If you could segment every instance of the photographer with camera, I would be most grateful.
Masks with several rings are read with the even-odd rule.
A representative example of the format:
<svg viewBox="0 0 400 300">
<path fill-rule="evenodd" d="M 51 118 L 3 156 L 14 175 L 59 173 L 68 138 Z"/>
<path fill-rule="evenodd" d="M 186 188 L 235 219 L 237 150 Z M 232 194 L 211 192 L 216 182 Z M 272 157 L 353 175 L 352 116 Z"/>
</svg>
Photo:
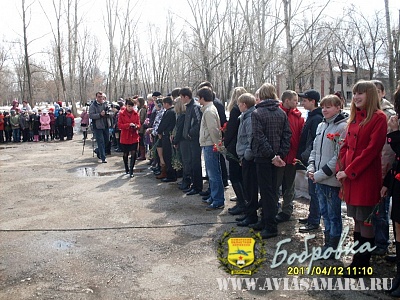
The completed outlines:
<svg viewBox="0 0 400 300">
<path fill-rule="evenodd" d="M 106 158 L 106 143 L 109 143 L 109 136 L 108 125 L 109 127 L 108 121 L 109 113 L 108 115 L 109 108 L 105 102 L 105 96 L 103 92 L 99 91 L 96 94 L 96 100 L 90 105 L 89 110 L 89 118 L 92 119 L 93 131 L 98 147 L 97 152 L 98 157 L 101 159 L 102 163 L 107 163 Z"/>
</svg>

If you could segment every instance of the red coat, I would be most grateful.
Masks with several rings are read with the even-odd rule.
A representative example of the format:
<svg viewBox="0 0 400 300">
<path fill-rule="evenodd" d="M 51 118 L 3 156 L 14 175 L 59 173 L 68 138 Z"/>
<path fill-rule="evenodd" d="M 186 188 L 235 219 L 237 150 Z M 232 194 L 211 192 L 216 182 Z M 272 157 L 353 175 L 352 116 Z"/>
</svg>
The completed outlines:
<svg viewBox="0 0 400 300">
<path fill-rule="evenodd" d="M 127 111 L 129 110 L 125 109 L 124 110 L 120 110 L 118 117 L 118 127 L 121 131 L 120 138 L 120 143 L 123 144 L 132 144 L 137 143 L 139 142 L 139 138 L 138 131 L 140 128 L 140 119 L 138 114 L 134 109 L 131 113 Z M 131 127 L 129 123 L 134 123 L 137 127 L 135 128 Z"/>
<path fill-rule="evenodd" d="M 292 132 L 291 138 L 290 141 L 290 149 L 288 154 L 284 159 L 285 162 L 291 164 L 293 163 L 293 161 L 296 157 L 299 146 L 301 133 L 304 126 L 304 118 L 303 118 L 301 113 L 297 108 L 293 109 L 288 109 L 283 106 L 280 102 L 280 107 L 287 115 L 289 123 L 290 128 Z"/>
<path fill-rule="evenodd" d="M 5 127 L 4 122 L 4 115 L 0 113 L 0 130 L 4 130 Z"/>
<path fill-rule="evenodd" d="M 345 140 L 340 152 L 340 156 L 339 169 L 346 173 L 347 177 L 343 182 L 343 189 L 342 194 L 347 204 L 355 206 L 373 206 L 380 201 L 380 192 L 382 184 L 381 152 L 386 139 L 387 125 L 385 114 L 380 110 L 376 111 L 371 119 L 367 124 L 360 126 L 360 122 L 366 118 L 366 110 L 361 110 L 356 112 L 355 120 L 348 127 Z"/>
</svg>

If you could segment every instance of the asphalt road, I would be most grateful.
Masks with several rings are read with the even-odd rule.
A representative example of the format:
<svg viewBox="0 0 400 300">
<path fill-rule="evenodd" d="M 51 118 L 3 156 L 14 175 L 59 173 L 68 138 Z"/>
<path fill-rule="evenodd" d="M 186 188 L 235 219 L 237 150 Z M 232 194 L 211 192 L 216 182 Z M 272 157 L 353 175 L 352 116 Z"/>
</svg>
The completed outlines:
<svg viewBox="0 0 400 300">
<path fill-rule="evenodd" d="M 307 215 L 307 201 L 299 199 L 295 203 L 295 212 L 290 221 L 279 226 L 280 235 L 266 242 L 266 261 L 252 278 L 257 280 L 253 291 L 251 285 L 232 288 L 232 282 L 227 281 L 226 291 L 221 284 L 229 278 L 250 278 L 245 276 L 231 276 L 218 267 L 217 253 L 218 241 L 224 232 L 234 227 L 234 218 L 227 213 L 227 209 L 235 204 L 228 200 L 223 211 L 207 212 L 199 196 L 187 196 L 177 189 L 176 183 L 162 183 L 154 178 L 145 162 L 139 162 L 134 179 L 129 179 L 123 172 L 121 155 L 114 152 L 106 164 L 100 164 L 92 156 L 91 143 L 87 143 L 83 156 L 81 135 L 77 134 L 73 141 L 41 143 L 0 144 L 0 204 L 0 299 L 230 299 L 349 299 L 389 299 L 382 291 L 329 291 L 307 290 L 303 286 L 300 290 L 284 290 L 283 282 L 278 290 L 268 290 L 268 280 L 275 278 L 286 278 L 291 281 L 291 289 L 297 287 L 292 279 L 306 278 L 320 280 L 324 276 L 288 275 L 287 263 L 273 269 L 271 263 L 277 250 L 277 243 L 286 238 L 291 238 L 291 242 L 284 245 L 289 253 L 303 253 L 305 234 L 298 233 L 297 217 Z M 394 266 L 375 260 L 373 266 L 377 277 L 394 276 Z M 316 267 L 348 265 L 349 256 L 336 262 L 315 262 Z M 310 246 L 322 244 L 322 231 L 316 231 L 316 238 L 309 241 Z M 247 228 L 237 228 L 237 236 L 250 236 Z M 291 267 L 304 268 L 309 264 L 294 262 Z M 229 187 L 225 193 L 227 199 L 234 194 Z"/>
</svg>

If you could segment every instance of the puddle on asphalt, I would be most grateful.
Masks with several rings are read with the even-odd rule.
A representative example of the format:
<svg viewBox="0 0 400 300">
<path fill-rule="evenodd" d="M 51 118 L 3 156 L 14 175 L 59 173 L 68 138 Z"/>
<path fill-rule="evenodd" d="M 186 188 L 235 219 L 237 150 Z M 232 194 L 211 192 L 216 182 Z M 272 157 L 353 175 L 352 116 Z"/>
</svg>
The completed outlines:
<svg viewBox="0 0 400 300">
<path fill-rule="evenodd" d="M 67 250 L 73 247 L 73 244 L 69 242 L 61 240 L 60 240 L 53 242 L 53 247 L 57 249 L 63 250 Z"/>
<path fill-rule="evenodd" d="M 96 168 L 89 167 L 85 167 L 83 168 L 77 168 L 77 172 L 78 176 L 83 177 L 89 177 L 106 176 L 110 176 L 114 175 L 125 174 L 122 170 L 106 171 L 97 171 Z M 147 169 L 145 168 L 136 168 L 132 171 L 135 173 L 142 173 Z"/>
</svg>

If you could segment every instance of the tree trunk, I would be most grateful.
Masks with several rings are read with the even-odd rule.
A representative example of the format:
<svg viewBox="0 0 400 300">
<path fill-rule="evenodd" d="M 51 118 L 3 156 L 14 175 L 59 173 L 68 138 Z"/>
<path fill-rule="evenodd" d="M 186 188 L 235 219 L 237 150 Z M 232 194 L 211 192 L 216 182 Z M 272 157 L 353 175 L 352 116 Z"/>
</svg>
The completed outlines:
<svg viewBox="0 0 400 300">
<path fill-rule="evenodd" d="M 23 28 L 24 49 L 25 59 L 24 58 L 25 63 L 25 66 L 27 79 L 28 91 L 28 101 L 32 108 L 33 107 L 34 107 L 35 102 L 34 104 L 33 98 L 31 74 L 29 58 L 28 49 L 27 32 L 27 28 L 28 26 L 26 22 L 26 12 L 27 8 L 25 6 L 25 0 L 22 0 L 22 8 Z"/>
<path fill-rule="evenodd" d="M 393 93 L 395 89 L 395 80 L 394 67 L 393 42 L 391 32 L 390 18 L 389 9 L 389 0 L 384 0 L 385 4 L 386 29 L 387 32 L 388 46 L 389 70 L 389 86 L 387 92 L 386 90 L 386 95 L 391 98 L 389 99 L 393 101 Z"/>
</svg>

